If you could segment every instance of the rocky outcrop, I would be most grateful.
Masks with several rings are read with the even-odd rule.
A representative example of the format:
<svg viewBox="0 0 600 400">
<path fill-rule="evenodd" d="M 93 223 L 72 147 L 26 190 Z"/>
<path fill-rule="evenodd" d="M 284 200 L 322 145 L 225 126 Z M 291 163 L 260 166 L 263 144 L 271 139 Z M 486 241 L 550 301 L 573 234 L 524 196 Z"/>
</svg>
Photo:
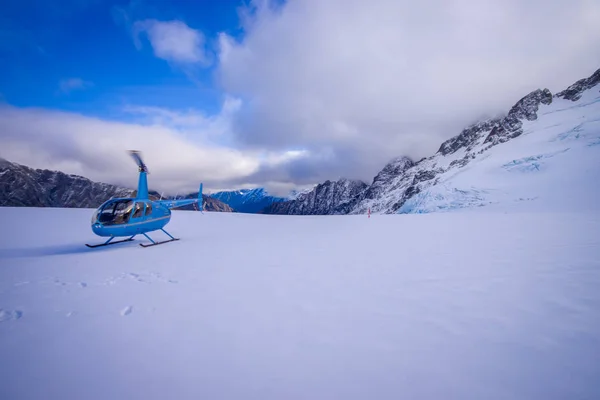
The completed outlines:
<svg viewBox="0 0 600 400">
<path fill-rule="evenodd" d="M 375 200 L 383 197 L 384 192 L 398 186 L 394 185 L 402 183 L 397 182 L 397 178 L 403 176 L 406 171 L 416 165 L 409 157 L 401 156 L 389 162 L 375 177 L 371 185 L 358 196 L 342 205 L 337 209 L 341 213 L 362 213 L 367 212 Z M 377 206 L 371 211 L 379 211 Z"/>
<path fill-rule="evenodd" d="M 46 170 L 36 169 L 3 160 L 0 160 L 0 206 L 58 207 L 69 207 L 96 208 L 109 198 L 128 196 L 133 190 L 104 183 L 93 182 L 85 177 Z"/>
<path fill-rule="evenodd" d="M 519 100 L 511 109 L 506 117 L 501 120 L 491 131 L 483 143 L 488 143 L 497 144 L 502 143 L 519 136 L 523 133 L 522 128 L 523 120 L 527 120 L 532 121 L 537 119 L 537 113 L 540 104 L 548 105 L 552 103 L 552 93 L 547 89 L 542 90 L 538 89 Z"/>
<path fill-rule="evenodd" d="M 267 191 L 263 188 L 256 188 L 254 189 L 245 189 L 233 191 L 224 191 L 211 194 L 210 197 L 218 200 L 228 205 L 236 211 L 244 213 L 257 213 L 270 205 L 277 202 L 284 202 L 286 199 L 269 195 Z"/>
<path fill-rule="evenodd" d="M 556 97 L 563 98 L 567 100 L 576 101 L 580 99 L 583 92 L 592 88 L 596 86 L 600 81 L 600 68 L 594 74 L 587 78 L 582 79 L 570 86 L 566 89 L 556 94 Z"/>
<path fill-rule="evenodd" d="M 264 214 L 308 215 L 319 215 L 342 214 L 344 209 L 344 205 L 361 194 L 368 186 L 365 182 L 357 180 L 341 179 L 337 181 L 327 181 L 318 185 L 310 191 L 299 195 L 296 200 L 274 203 L 260 212 Z"/>
<path fill-rule="evenodd" d="M 481 136 L 481 133 L 490 131 L 501 123 L 502 119 L 496 118 L 476 123 L 463 130 L 460 134 L 444 142 L 439 148 L 438 153 L 445 155 L 452 154 L 459 150 L 464 148 L 469 149 L 474 145 Z"/>
</svg>

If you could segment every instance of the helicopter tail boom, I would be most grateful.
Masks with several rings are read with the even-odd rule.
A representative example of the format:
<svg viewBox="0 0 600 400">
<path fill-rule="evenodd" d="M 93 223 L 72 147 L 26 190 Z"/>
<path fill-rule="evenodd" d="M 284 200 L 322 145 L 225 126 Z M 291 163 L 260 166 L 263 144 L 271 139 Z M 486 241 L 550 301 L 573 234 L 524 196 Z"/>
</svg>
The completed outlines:
<svg viewBox="0 0 600 400">
<path fill-rule="evenodd" d="M 200 184 L 198 198 L 198 209 L 199 211 L 203 211 L 203 185 L 201 182 Z"/>
<path fill-rule="evenodd" d="M 197 210 L 202 211 L 203 209 L 203 201 L 202 188 L 203 184 L 201 182 L 199 189 L 198 198 L 191 198 L 176 200 L 163 200 L 155 201 L 155 203 L 159 203 L 164 206 L 170 209 L 173 209 L 181 207 L 192 204 L 197 204 L 198 206 Z"/>
</svg>

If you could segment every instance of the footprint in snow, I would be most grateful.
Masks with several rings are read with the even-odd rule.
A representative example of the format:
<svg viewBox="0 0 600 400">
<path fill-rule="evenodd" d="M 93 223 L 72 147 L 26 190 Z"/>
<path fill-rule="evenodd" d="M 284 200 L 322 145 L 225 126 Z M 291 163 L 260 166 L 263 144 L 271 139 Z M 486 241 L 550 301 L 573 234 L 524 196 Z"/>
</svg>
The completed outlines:
<svg viewBox="0 0 600 400">
<path fill-rule="evenodd" d="M 23 315 L 23 312 L 19 310 L 15 310 L 11 311 L 2 309 L 0 309 L 0 322 L 2 322 L 12 320 L 16 320 L 20 319 Z"/>
<path fill-rule="evenodd" d="M 122 316 L 126 316 L 130 314 L 133 310 L 133 308 L 132 306 L 128 306 L 121 310 L 121 314 Z"/>
<path fill-rule="evenodd" d="M 140 282 L 147 282 L 147 281 L 141 278 L 139 274 L 133 273 L 129 273 L 129 276 L 134 279 Z"/>
<path fill-rule="evenodd" d="M 80 282 L 79 285 L 83 288 L 85 288 L 89 285 L 85 282 Z"/>
</svg>

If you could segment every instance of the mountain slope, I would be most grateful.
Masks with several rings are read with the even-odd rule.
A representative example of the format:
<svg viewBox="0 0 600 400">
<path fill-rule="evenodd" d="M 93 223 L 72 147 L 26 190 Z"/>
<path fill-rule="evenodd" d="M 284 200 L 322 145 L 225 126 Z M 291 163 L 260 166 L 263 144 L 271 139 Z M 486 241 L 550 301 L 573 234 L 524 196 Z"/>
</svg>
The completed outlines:
<svg viewBox="0 0 600 400">
<path fill-rule="evenodd" d="M 210 197 L 218 200 L 230 206 L 236 211 L 244 213 L 255 213 L 269 206 L 274 203 L 285 201 L 286 199 L 269 195 L 267 191 L 263 188 L 258 188 L 254 189 L 244 189 L 236 191 L 224 191 L 211 194 Z"/>
<path fill-rule="evenodd" d="M 337 181 L 327 181 L 316 186 L 310 191 L 301 194 L 294 200 L 283 202 L 275 203 L 260 212 L 266 214 L 305 215 L 314 215 L 343 214 L 347 203 L 354 199 L 368 187 L 367 183 L 357 180 L 349 180 L 343 178 Z"/>
<path fill-rule="evenodd" d="M 72 207 L 95 208 L 111 197 L 120 197 L 130 195 L 131 189 L 95 182 L 80 176 L 47 170 L 35 169 L 5 160 L 0 158 L 0 206 L 58 207 Z"/>
<path fill-rule="evenodd" d="M 561 188 L 569 188 L 568 192 L 579 194 L 580 198 L 569 197 L 570 201 L 581 201 L 595 188 L 600 157 L 597 144 L 600 139 L 600 97 L 598 93 L 600 69 L 589 77 L 578 81 L 566 89 L 554 95 L 547 89 L 538 89 L 521 98 L 506 115 L 478 122 L 466 128 L 458 135 L 445 141 L 434 155 L 416 162 L 406 157 L 399 157 L 391 161 L 376 175 L 371 184 L 332 207 L 314 206 L 326 203 L 330 194 L 324 190 L 316 191 L 329 182 L 319 185 L 307 196 L 300 197 L 295 201 L 283 202 L 266 209 L 264 213 L 287 214 L 362 214 L 370 210 L 376 213 L 418 213 L 503 203 L 512 203 L 528 199 L 534 203 L 554 201 L 558 204 L 557 195 L 567 192 Z M 516 173 L 528 169 L 536 171 L 528 175 Z M 568 200 L 562 199 L 559 204 L 565 205 Z"/>
<path fill-rule="evenodd" d="M 129 197 L 135 193 L 135 189 L 121 187 L 104 183 L 94 182 L 86 178 L 57 171 L 34 169 L 26 166 L 0 159 L 0 206 L 51 207 L 78 208 L 96 208 L 109 198 L 116 197 Z M 219 211 L 232 212 L 231 208 L 219 201 L 204 195 L 204 209 L 208 211 Z M 151 198 L 158 199 L 158 193 L 150 192 Z M 191 194 L 186 198 L 197 198 L 198 192 Z"/>
<path fill-rule="evenodd" d="M 547 89 L 534 91 L 515 104 L 506 117 L 481 122 L 468 127 L 459 135 L 443 143 L 436 154 L 422 160 L 401 173 L 388 177 L 377 197 L 362 200 L 349 212 L 353 214 L 364 213 L 370 206 L 373 212 L 388 213 L 413 213 L 428 212 L 501 203 L 508 204 L 529 199 L 535 204 L 554 202 L 558 204 L 562 189 L 569 187 L 570 193 L 579 193 L 579 200 L 570 196 L 570 201 L 585 202 L 585 198 L 594 187 L 594 174 L 598 171 L 600 156 L 596 142 L 600 136 L 600 96 L 598 90 L 594 89 L 598 82 L 599 70 L 591 77 L 580 81 L 567 90 L 552 96 Z M 560 200 L 560 204 L 565 205 L 565 200 Z"/>
<path fill-rule="evenodd" d="M 600 95 L 599 91 L 587 90 L 575 102 L 556 96 L 551 104 L 540 107 L 537 119 L 523 121 L 521 137 L 480 153 L 476 147 L 468 156 L 475 156 L 470 162 L 457 168 L 449 168 L 437 176 L 434 184 L 421 184 L 417 194 L 405 202 L 397 211 L 403 213 L 418 213 L 494 204 L 509 205 L 526 201 L 530 207 L 540 210 L 550 210 L 578 208 L 600 210 L 600 186 L 597 182 L 600 178 Z"/>
</svg>

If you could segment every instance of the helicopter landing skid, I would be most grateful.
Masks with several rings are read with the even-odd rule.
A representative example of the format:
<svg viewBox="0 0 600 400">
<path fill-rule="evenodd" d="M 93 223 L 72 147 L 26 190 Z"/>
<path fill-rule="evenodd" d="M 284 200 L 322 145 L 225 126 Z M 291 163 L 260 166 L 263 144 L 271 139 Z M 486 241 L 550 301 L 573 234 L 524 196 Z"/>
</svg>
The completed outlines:
<svg viewBox="0 0 600 400">
<path fill-rule="evenodd" d="M 90 248 L 94 248 L 106 246 L 116 244 L 125 242 L 132 241 L 134 240 L 132 235 L 132 237 L 125 239 L 117 241 L 112 242 L 113 237 L 112 237 L 104 243 L 93 245 L 88 244 L 86 243 L 85 245 Z"/>
<path fill-rule="evenodd" d="M 147 248 L 145 247 L 150 247 L 158 245 L 175 241 L 180 240 L 179 238 L 176 238 L 171 235 L 163 229 L 161 228 L 160 230 L 170 237 L 170 238 L 171 239 L 158 242 L 156 242 L 149 237 L 149 236 L 144 233 L 143 234 L 146 238 L 152 242 L 151 244 L 147 244 L 139 243 L 141 247 Z"/>
<path fill-rule="evenodd" d="M 179 238 L 175 238 L 167 240 L 158 242 L 154 242 L 150 244 L 147 244 L 139 243 L 139 245 L 145 248 L 148 247 L 150 247 L 162 244 L 175 241 L 180 240 Z"/>
</svg>

